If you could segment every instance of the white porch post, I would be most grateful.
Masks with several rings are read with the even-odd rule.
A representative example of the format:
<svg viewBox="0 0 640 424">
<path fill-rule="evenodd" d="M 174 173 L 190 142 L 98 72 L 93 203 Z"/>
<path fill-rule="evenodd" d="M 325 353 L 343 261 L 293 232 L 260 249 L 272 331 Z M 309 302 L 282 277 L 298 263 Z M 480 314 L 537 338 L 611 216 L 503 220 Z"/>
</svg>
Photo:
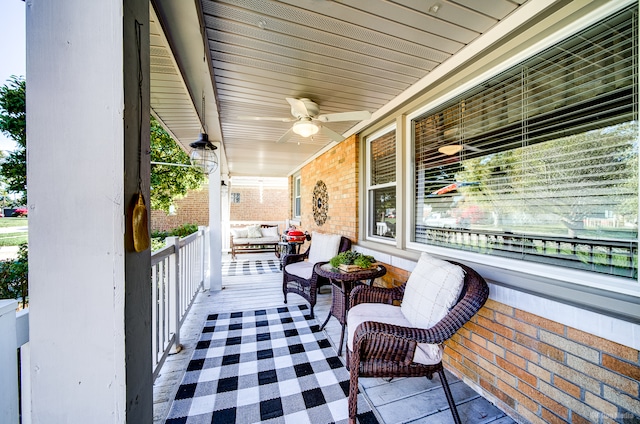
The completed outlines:
<svg viewBox="0 0 640 424">
<path fill-rule="evenodd" d="M 205 281 L 205 289 L 216 291 L 222 289 L 221 257 L 222 253 L 221 206 L 221 192 L 220 187 L 221 181 L 220 166 L 218 169 L 209 175 L 209 256 L 209 265 L 210 263 L 208 287 L 206 286 L 208 281 Z"/>
<path fill-rule="evenodd" d="M 26 3 L 27 25 L 27 105 L 29 241 L 31 410 L 33 423 L 149 423 L 153 421 L 153 410 L 150 318 L 151 314 L 150 251 L 135 253 L 132 244 L 131 214 L 140 174 L 142 190 L 149 205 L 149 21 L 149 0 L 61 0 L 57 1 L 31 0 Z"/>
</svg>

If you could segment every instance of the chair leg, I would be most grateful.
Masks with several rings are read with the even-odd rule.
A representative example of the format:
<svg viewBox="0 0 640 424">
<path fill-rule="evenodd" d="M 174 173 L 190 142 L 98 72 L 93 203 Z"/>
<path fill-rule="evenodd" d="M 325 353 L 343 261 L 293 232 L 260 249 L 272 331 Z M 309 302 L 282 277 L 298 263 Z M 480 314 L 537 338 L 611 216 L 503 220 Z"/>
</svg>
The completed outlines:
<svg viewBox="0 0 640 424">
<path fill-rule="evenodd" d="M 461 420 L 456 407 L 448 382 L 446 378 L 444 369 L 440 368 L 438 371 L 444 391 L 452 413 L 455 424 L 461 424 Z"/>
<path fill-rule="evenodd" d="M 359 364 L 354 361 L 350 365 L 350 381 L 348 403 L 349 424 L 356 424 L 357 410 L 357 404 L 358 384 Z M 352 360 L 355 356 L 352 352 L 351 356 Z"/>
</svg>

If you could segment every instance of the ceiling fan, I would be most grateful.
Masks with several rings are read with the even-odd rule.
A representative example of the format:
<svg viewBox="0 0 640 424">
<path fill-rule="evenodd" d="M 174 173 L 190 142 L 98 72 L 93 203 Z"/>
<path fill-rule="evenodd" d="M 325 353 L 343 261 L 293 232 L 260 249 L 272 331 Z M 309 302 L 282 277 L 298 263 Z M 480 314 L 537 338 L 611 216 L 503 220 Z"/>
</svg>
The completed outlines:
<svg viewBox="0 0 640 424">
<path fill-rule="evenodd" d="M 356 111 L 326 114 L 319 114 L 319 108 L 318 104 L 307 98 L 296 99 L 294 98 L 286 98 L 287 102 L 291 105 L 291 113 L 293 117 L 289 118 L 265 117 L 251 117 L 241 116 L 240 119 L 288 122 L 294 122 L 293 126 L 277 140 L 278 144 L 284 142 L 296 134 L 306 138 L 319 132 L 335 141 L 341 141 L 344 137 L 336 132 L 323 125 L 318 124 L 317 122 L 361 121 L 372 118 L 370 111 Z"/>
</svg>

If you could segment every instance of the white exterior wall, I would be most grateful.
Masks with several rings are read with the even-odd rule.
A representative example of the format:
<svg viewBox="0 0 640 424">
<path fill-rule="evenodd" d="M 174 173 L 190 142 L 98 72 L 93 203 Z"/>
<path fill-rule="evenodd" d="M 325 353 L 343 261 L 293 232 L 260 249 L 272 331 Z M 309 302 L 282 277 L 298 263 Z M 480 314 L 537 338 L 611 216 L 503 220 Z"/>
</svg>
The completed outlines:
<svg viewBox="0 0 640 424">
<path fill-rule="evenodd" d="M 141 34 L 148 33 L 148 2 L 137 0 L 63 0 L 57 1 L 33 0 L 26 3 L 27 25 L 27 106 L 30 305 L 30 322 L 32 419 L 33 423 L 107 423 L 146 422 L 138 418 L 152 415 L 151 383 L 143 377 L 151 373 L 151 366 L 140 370 L 141 355 L 150 358 L 150 337 L 128 331 L 126 312 L 139 309 L 139 316 L 144 317 L 146 304 L 140 303 L 139 286 L 148 286 L 141 277 L 149 273 L 149 251 L 136 255 L 126 248 L 129 204 L 137 185 L 137 153 L 139 119 L 136 108 L 141 107 L 148 146 L 148 88 L 143 93 L 145 109 L 138 101 L 137 51 L 134 24 L 136 18 L 141 24 Z M 139 385 L 149 388 L 129 387 L 130 374 L 138 377 Z M 142 54 L 148 56 L 148 36 L 142 36 Z M 147 67 L 144 86 L 148 87 L 148 58 L 142 60 Z M 148 200 L 148 175 L 145 179 Z"/>
</svg>

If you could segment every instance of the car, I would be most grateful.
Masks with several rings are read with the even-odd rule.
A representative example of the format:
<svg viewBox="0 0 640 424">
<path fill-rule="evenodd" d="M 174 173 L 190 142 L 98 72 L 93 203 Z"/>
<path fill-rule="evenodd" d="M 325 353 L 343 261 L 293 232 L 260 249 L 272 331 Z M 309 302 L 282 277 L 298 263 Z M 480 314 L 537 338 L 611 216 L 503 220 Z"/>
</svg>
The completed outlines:
<svg viewBox="0 0 640 424">
<path fill-rule="evenodd" d="M 18 207 L 20 208 L 16 208 L 12 215 L 12 217 L 26 217 L 28 214 L 28 209 L 25 207 Z"/>
</svg>

